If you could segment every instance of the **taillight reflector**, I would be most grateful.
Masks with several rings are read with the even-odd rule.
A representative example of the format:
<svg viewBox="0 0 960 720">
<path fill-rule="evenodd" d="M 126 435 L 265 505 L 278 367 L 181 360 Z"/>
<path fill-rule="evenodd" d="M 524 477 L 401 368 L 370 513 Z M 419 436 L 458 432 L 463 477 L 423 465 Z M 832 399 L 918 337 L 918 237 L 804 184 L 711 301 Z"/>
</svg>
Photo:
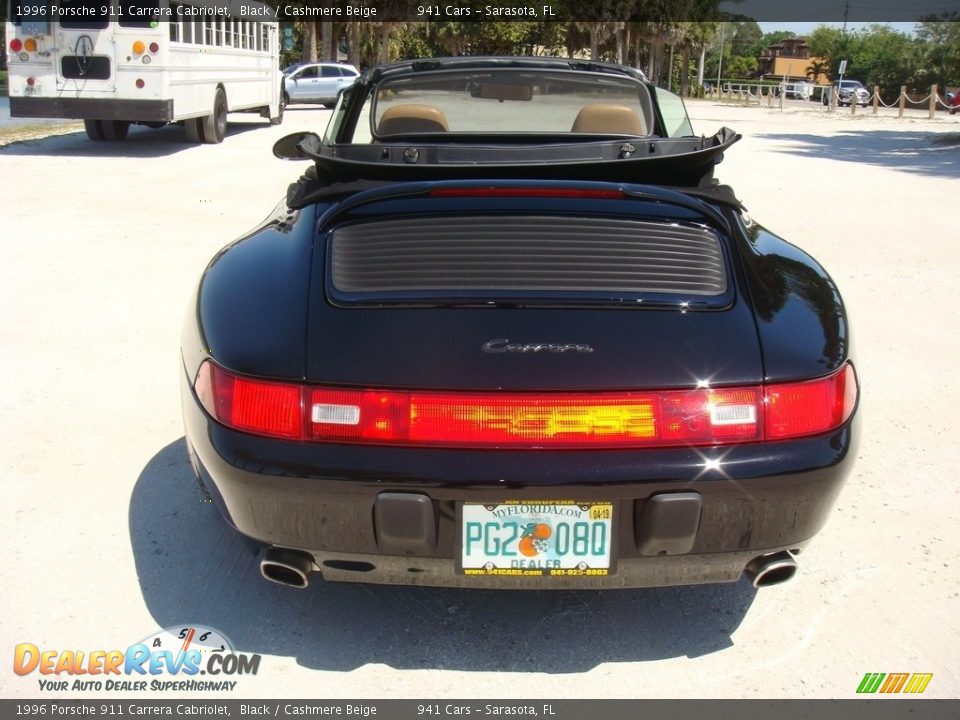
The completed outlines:
<svg viewBox="0 0 960 720">
<path fill-rule="evenodd" d="M 302 408 L 302 392 L 300 387 L 292 384 L 254 380 L 233 375 L 210 363 L 205 363 L 201 368 L 195 387 L 198 398 L 209 413 L 228 427 L 261 435 L 293 439 L 303 438 Z"/>
<path fill-rule="evenodd" d="M 198 399 L 210 415 L 230 428 L 265 436 L 312 441 L 434 447 L 537 449 L 621 448 L 718 445 L 783 439 L 823 433 L 842 425 L 852 414 L 857 398 L 856 378 L 850 365 L 831 376 L 813 381 L 753 387 L 633 392 L 567 393 L 504 393 L 339 389 L 251 379 L 229 373 L 211 362 L 203 363 L 194 386 Z"/>
<path fill-rule="evenodd" d="M 857 387 L 855 374 L 852 366 L 848 364 L 838 372 L 826 378 L 803 382 L 771 385 L 766 388 L 766 410 L 765 437 L 769 440 L 792 438 L 818 434 L 842 425 L 853 414 L 857 399 Z"/>
<path fill-rule="evenodd" d="M 38 47 L 37 42 L 34 38 L 27 38 L 23 43 L 23 47 L 25 51 L 30 52 L 36 52 Z"/>
<path fill-rule="evenodd" d="M 23 43 L 19 38 L 15 38 L 10 41 L 9 46 L 11 52 L 15 53 L 19 53 L 23 48 Z"/>
</svg>

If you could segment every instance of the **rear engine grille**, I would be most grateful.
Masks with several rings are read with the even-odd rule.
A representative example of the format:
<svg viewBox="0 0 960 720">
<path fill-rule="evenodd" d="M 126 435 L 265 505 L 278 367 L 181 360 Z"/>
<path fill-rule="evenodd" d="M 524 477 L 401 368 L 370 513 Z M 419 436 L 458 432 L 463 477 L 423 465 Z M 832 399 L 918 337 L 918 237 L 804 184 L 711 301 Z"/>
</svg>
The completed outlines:
<svg viewBox="0 0 960 720">
<path fill-rule="evenodd" d="M 111 77 L 111 67 L 110 58 L 106 56 L 83 57 L 79 56 L 63 56 L 61 60 L 61 76 L 67 79 L 81 79 L 106 80 Z"/>
<path fill-rule="evenodd" d="M 723 295 L 727 289 L 727 275 L 719 237 L 712 230 L 699 226 L 621 219 L 543 216 L 457 216 L 366 222 L 335 229 L 330 242 L 330 277 L 335 291 L 358 295 L 399 293 L 420 296 L 448 292 L 548 294 L 581 293 L 621 298 L 651 294 L 707 297 Z"/>
</svg>

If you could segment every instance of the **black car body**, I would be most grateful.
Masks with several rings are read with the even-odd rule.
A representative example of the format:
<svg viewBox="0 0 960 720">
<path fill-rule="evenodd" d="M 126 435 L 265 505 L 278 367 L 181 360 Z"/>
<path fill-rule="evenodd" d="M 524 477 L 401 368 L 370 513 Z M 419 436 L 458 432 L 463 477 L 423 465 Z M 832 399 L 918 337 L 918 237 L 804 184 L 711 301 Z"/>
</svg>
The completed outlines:
<svg viewBox="0 0 960 720">
<path fill-rule="evenodd" d="M 735 581 L 746 571 L 758 586 L 788 579 L 796 569 L 794 556 L 821 529 L 855 457 L 857 386 L 846 313 L 835 283 L 808 254 L 748 220 L 732 190 L 713 181 L 713 166 L 739 136 L 725 128 L 712 137 L 694 136 L 680 99 L 650 85 L 638 72 L 620 66 L 555 59 L 462 58 L 398 63 L 369 71 L 340 100 L 324 139 L 306 133 L 278 142 L 276 153 L 314 161 L 263 225 L 220 251 L 205 270 L 184 329 L 182 391 L 188 451 L 202 486 L 236 530 L 266 546 L 260 568 L 267 579 L 303 588 L 313 572 L 332 580 L 472 587 L 551 588 L 635 587 Z"/>
</svg>

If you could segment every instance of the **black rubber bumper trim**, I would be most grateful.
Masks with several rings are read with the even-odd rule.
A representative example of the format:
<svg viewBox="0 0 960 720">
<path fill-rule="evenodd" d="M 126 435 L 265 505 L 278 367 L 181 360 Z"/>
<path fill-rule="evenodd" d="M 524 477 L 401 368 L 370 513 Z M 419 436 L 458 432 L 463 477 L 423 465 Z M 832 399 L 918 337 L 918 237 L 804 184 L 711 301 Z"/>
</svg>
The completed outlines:
<svg viewBox="0 0 960 720">
<path fill-rule="evenodd" d="M 108 98 L 66 98 L 10 97 L 10 112 L 12 117 L 60 118 L 168 122 L 173 121 L 174 116 L 173 100 L 124 100 Z"/>
</svg>

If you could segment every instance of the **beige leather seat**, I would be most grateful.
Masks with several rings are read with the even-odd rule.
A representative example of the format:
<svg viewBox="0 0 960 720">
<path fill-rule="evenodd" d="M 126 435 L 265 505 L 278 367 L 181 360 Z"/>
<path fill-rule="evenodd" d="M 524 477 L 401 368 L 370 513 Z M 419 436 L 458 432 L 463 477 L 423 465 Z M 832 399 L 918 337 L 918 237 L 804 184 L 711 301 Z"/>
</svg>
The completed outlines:
<svg viewBox="0 0 960 720">
<path fill-rule="evenodd" d="M 571 132 L 578 133 L 607 133 L 637 135 L 647 135 L 643 120 L 633 109 L 626 106 L 605 104 L 592 104 L 583 107 L 579 112 L 572 127 Z"/>
<path fill-rule="evenodd" d="M 446 118 L 440 110 L 432 106 L 419 104 L 402 104 L 389 107 L 381 117 L 377 129 L 377 135 L 388 135 L 445 132 L 449 130 Z"/>
</svg>

